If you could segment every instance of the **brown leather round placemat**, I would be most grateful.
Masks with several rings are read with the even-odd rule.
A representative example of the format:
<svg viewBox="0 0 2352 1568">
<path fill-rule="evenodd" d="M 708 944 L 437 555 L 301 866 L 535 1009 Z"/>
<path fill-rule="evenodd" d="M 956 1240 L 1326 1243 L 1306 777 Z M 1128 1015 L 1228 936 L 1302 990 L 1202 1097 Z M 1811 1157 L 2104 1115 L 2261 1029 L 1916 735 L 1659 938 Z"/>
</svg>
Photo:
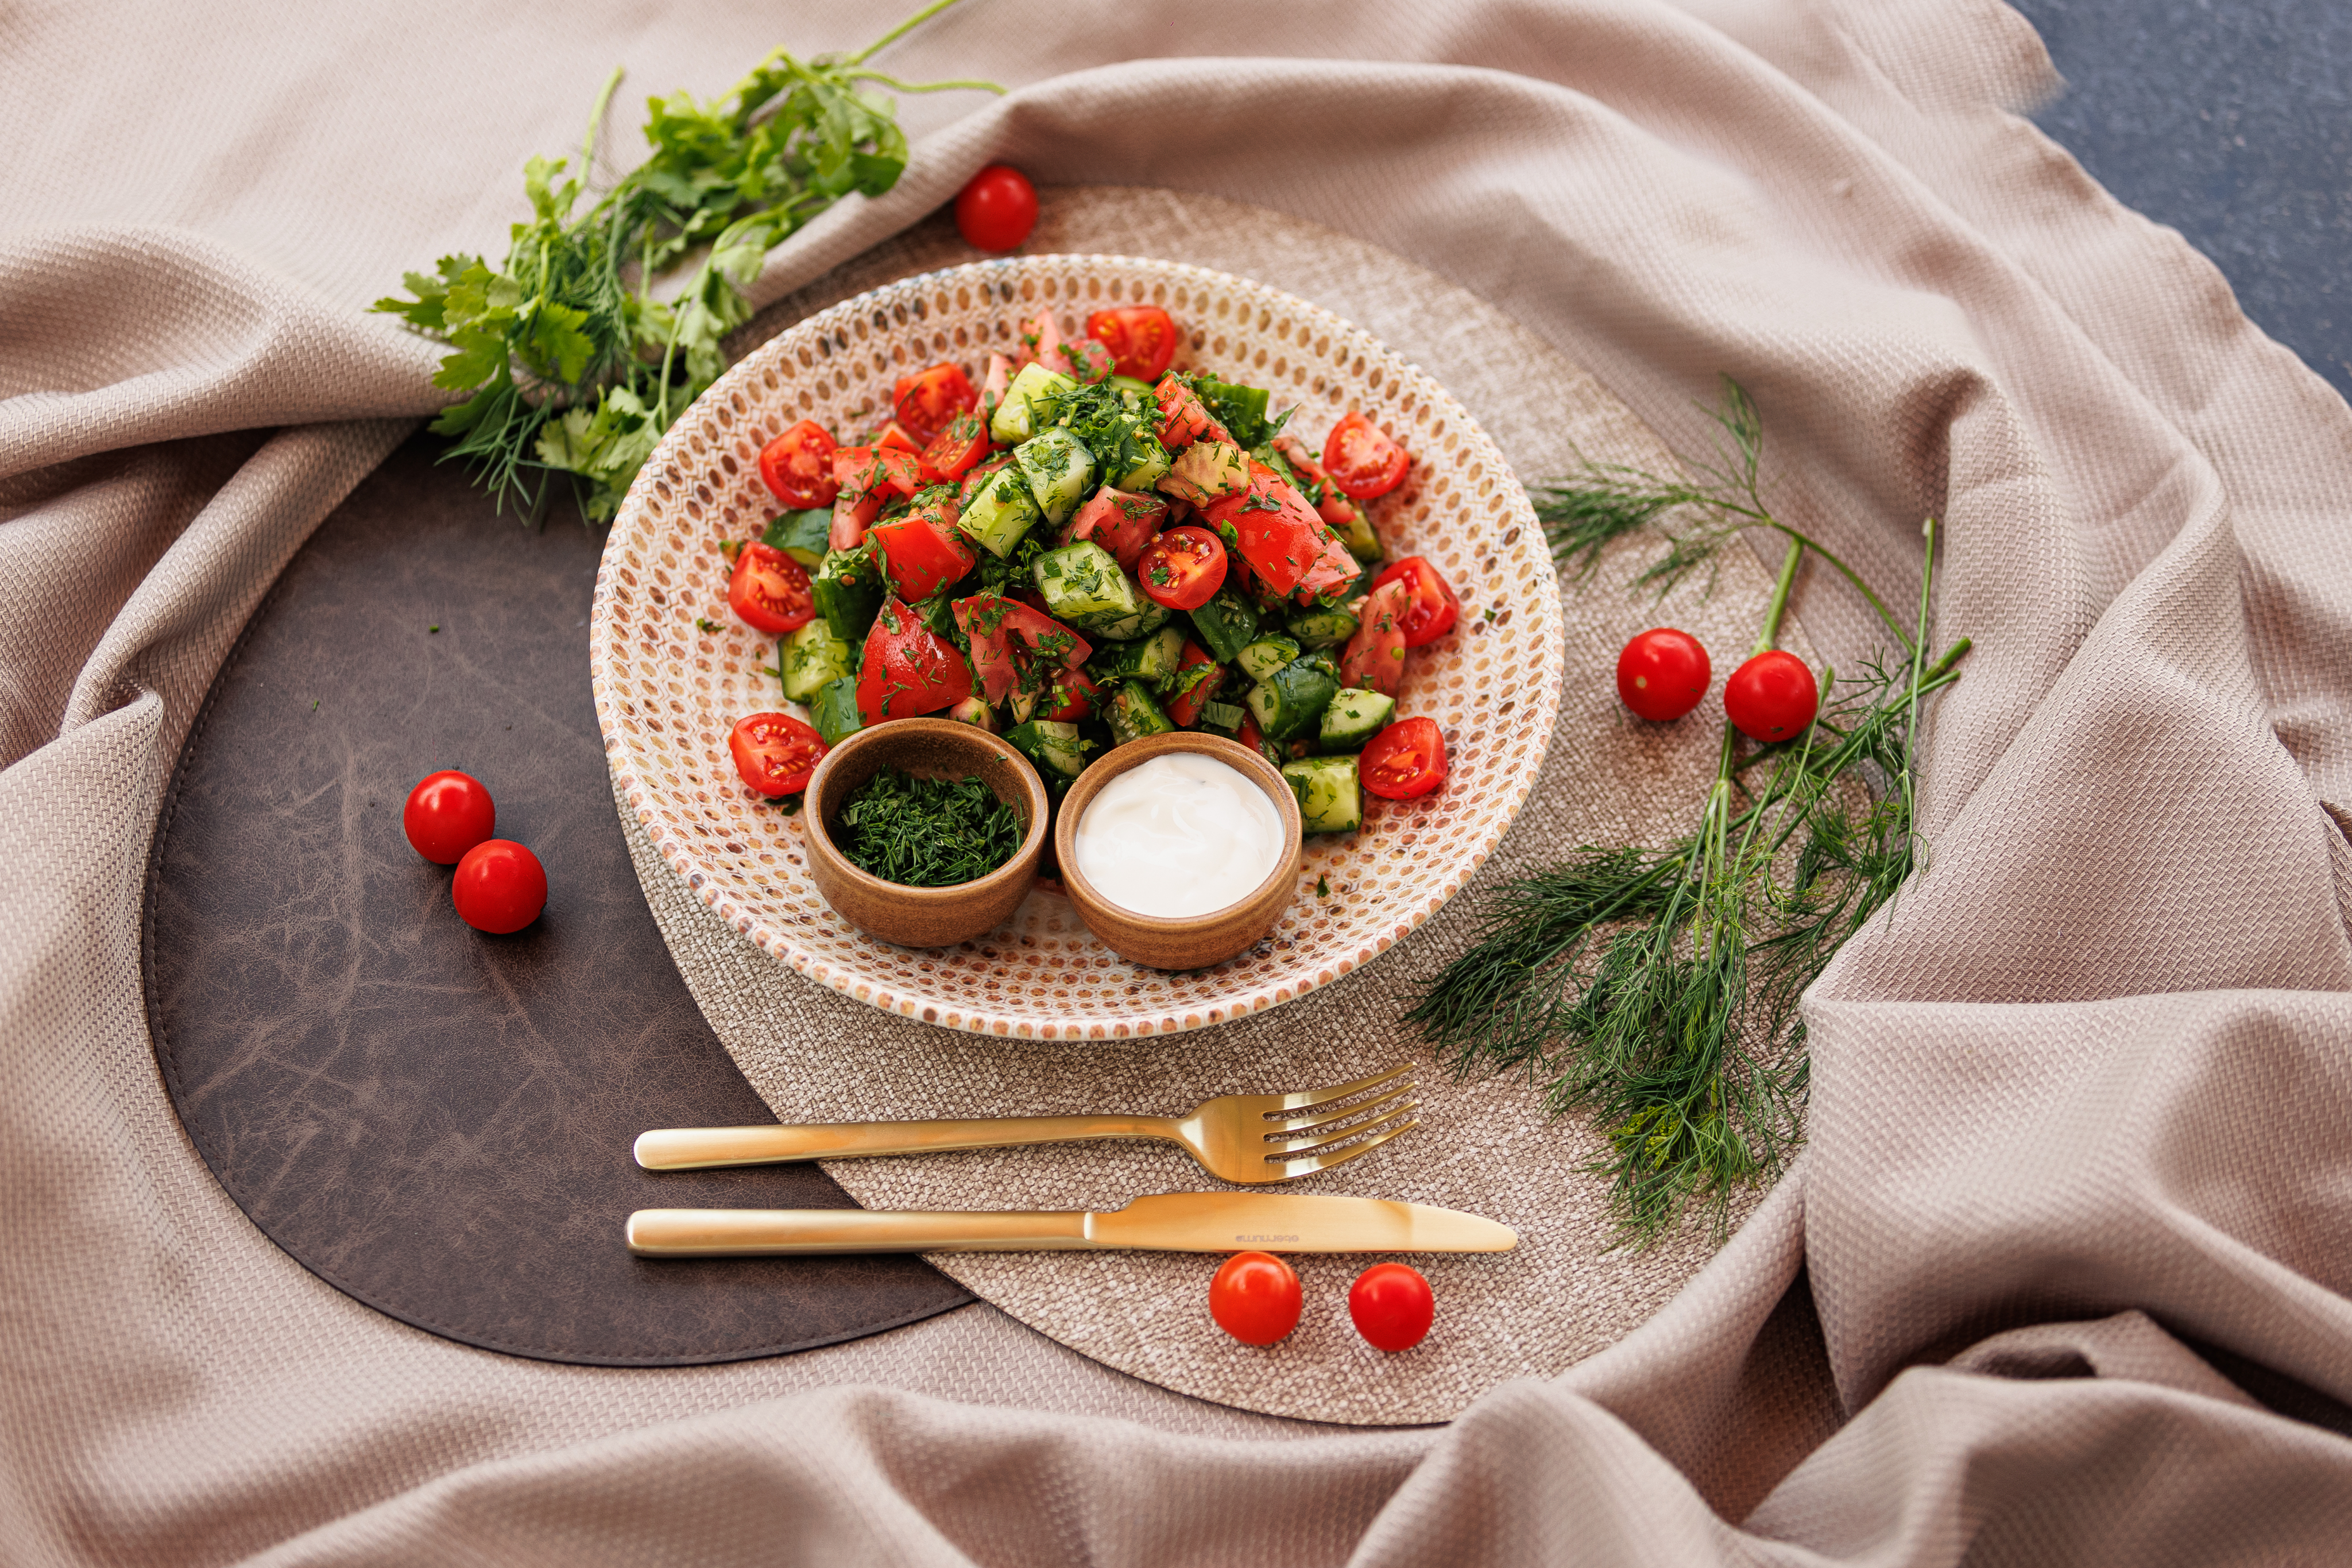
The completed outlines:
<svg viewBox="0 0 2352 1568">
<path fill-rule="evenodd" d="M 148 1009 L 164 1082 L 194 1145 L 247 1216 L 288 1253 L 341 1291 L 402 1321 L 471 1345 L 539 1358 L 614 1366 L 710 1363 L 813 1348 L 916 1321 L 971 1299 L 922 1261 L 900 1257 L 645 1261 L 622 1247 L 624 1217 L 637 1207 L 855 1207 L 812 1165 L 654 1176 L 631 1160 L 631 1141 L 646 1127 L 772 1120 L 695 1007 L 645 905 L 614 813 L 586 674 L 586 622 L 600 542 L 569 517 L 529 531 L 432 459 L 436 440 L 405 444 L 330 517 L 289 565 L 218 674 L 165 801 L 148 877 L 145 941 Z M 410 784 L 442 767 L 464 768 L 493 790 L 499 834 L 529 843 L 548 867 L 551 899 L 541 921 L 513 937 L 484 937 L 461 925 L 448 903 L 449 872 L 414 854 L 398 820 Z"/>
</svg>

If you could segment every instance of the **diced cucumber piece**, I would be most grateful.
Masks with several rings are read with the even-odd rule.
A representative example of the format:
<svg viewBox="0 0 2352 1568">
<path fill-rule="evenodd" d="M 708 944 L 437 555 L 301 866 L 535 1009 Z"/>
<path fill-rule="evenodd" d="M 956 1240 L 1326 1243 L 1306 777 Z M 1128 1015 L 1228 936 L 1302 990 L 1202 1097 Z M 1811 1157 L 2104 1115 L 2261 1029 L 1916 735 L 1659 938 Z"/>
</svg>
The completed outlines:
<svg viewBox="0 0 2352 1568">
<path fill-rule="evenodd" d="M 1357 758 L 1352 755 L 1311 758 L 1282 764 L 1281 771 L 1298 802 L 1303 831 L 1308 833 L 1352 831 L 1361 825 L 1362 812 Z"/>
<path fill-rule="evenodd" d="M 787 554 L 805 569 L 813 571 L 820 567 L 827 552 L 833 515 L 830 507 L 782 513 L 771 521 L 764 534 L 764 543 Z"/>
<path fill-rule="evenodd" d="M 838 639 L 861 647 L 887 591 L 887 577 L 879 560 L 876 544 L 870 539 L 856 550 L 833 552 L 824 557 L 811 583 L 814 605 Z"/>
<path fill-rule="evenodd" d="M 1069 518 L 1094 478 L 1096 466 L 1093 454 L 1066 429 L 1050 426 L 1015 448 L 1014 459 L 1046 521 L 1058 525 Z"/>
<path fill-rule="evenodd" d="M 1175 673 L 1181 659 L 1184 638 L 1179 627 L 1168 626 L 1148 637 L 1107 647 L 1089 665 L 1090 672 L 1100 681 L 1143 680 L 1156 686 Z"/>
<path fill-rule="evenodd" d="M 1338 530 L 1349 553 L 1360 562 L 1378 563 L 1384 555 L 1383 546 L 1363 507 L 1349 497 L 1348 503 L 1351 515 L 1349 523 Z M 1355 592 L 1368 591 L 1368 585 L 1352 591 L 1350 597 Z"/>
<path fill-rule="evenodd" d="M 853 674 L 857 661 L 857 646 L 835 635 L 825 617 L 818 616 L 784 638 L 779 650 L 782 693 L 787 699 L 805 704 L 813 701 L 820 689 L 840 677 Z"/>
<path fill-rule="evenodd" d="M 1287 628 L 1289 634 L 1307 649 L 1323 649 L 1343 644 L 1354 636 L 1359 627 L 1358 619 L 1342 609 L 1331 607 L 1296 612 L 1288 619 Z"/>
<path fill-rule="evenodd" d="M 1264 682 L 1275 673 L 1301 656 L 1302 649 L 1298 643 L 1287 637 L 1276 635 L 1255 641 L 1240 650 L 1233 660 L 1252 681 Z"/>
<path fill-rule="evenodd" d="M 1245 599 L 1229 588 L 1222 588 L 1208 601 L 1189 612 L 1203 647 L 1219 664 L 1232 664 L 1256 635 L 1258 618 Z"/>
<path fill-rule="evenodd" d="M 1139 610 L 1136 614 L 1092 629 L 1103 641 L 1115 642 L 1132 641 L 1155 632 L 1172 619 L 1173 611 L 1142 597 L 1139 592 Z"/>
<path fill-rule="evenodd" d="M 982 486 L 960 511 L 957 521 L 959 530 L 1000 559 L 1007 558 L 1042 515 L 1023 474 L 1015 466 L 1008 465 Z"/>
<path fill-rule="evenodd" d="M 1052 617 L 1083 632 L 1116 637 L 1129 621 L 1139 624 L 1145 600 L 1108 551 L 1090 540 L 1082 540 L 1037 556 L 1033 577 Z"/>
<path fill-rule="evenodd" d="M 1246 700 L 1265 740 L 1283 743 L 1314 730 L 1339 690 L 1339 681 L 1310 655 L 1286 664 L 1251 688 Z"/>
<path fill-rule="evenodd" d="M 862 716 L 856 699 L 856 676 L 844 675 L 829 683 L 817 692 L 811 705 L 813 723 L 828 747 L 838 744 L 843 738 L 862 727 Z"/>
<path fill-rule="evenodd" d="M 1270 440 L 1276 432 L 1265 417 L 1271 396 L 1267 389 L 1223 382 L 1209 373 L 1195 378 L 1194 390 L 1209 413 L 1228 430 L 1245 448 Z"/>
<path fill-rule="evenodd" d="M 1118 745 L 1152 735 L 1169 732 L 1175 727 L 1142 684 L 1131 681 L 1120 685 L 1107 705 L 1104 715 Z"/>
<path fill-rule="evenodd" d="M 1247 459 L 1239 448 L 1222 443 L 1203 440 L 1188 446 L 1175 458 L 1169 476 L 1186 497 L 1200 505 L 1223 497 L 1238 495 L 1249 489 L 1250 476 Z"/>
<path fill-rule="evenodd" d="M 1148 494 L 1171 470 L 1173 462 L 1163 445 L 1155 437 L 1139 434 L 1133 444 L 1139 454 L 1133 465 L 1118 478 L 1115 487 L 1135 494 Z"/>
<path fill-rule="evenodd" d="M 1049 779 L 1057 775 L 1065 779 L 1075 779 L 1086 767 L 1086 754 L 1092 744 L 1082 738 L 1077 725 L 1046 720 L 1036 720 L 1018 725 L 1004 733 L 1004 739 L 1028 757 Z"/>
<path fill-rule="evenodd" d="M 990 733 L 995 733 L 998 725 L 994 710 L 984 698 L 976 695 L 961 700 L 952 706 L 946 716 L 952 720 L 975 727 Z"/>
<path fill-rule="evenodd" d="M 1103 384 L 1114 390 L 1131 394 L 1139 399 L 1146 405 L 1155 405 L 1156 400 L 1151 383 L 1134 378 L 1114 373 Z"/>
<path fill-rule="evenodd" d="M 1236 737 L 1248 715 L 1244 706 L 1214 700 L 1202 704 L 1200 714 L 1200 726 L 1202 729 L 1231 737 Z"/>
<path fill-rule="evenodd" d="M 1337 694 L 1320 721 L 1319 743 L 1326 752 L 1359 752 L 1394 716 L 1395 700 L 1386 694 L 1361 688 L 1344 688 Z"/>
<path fill-rule="evenodd" d="M 1042 411 L 1037 405 L 1046 398 L 1059 396 L 1078 385 L 1073 377 L 1048 370 L 1042 362 L 1032 361 L 1013 376 L 991 421 L 991 434 L 996 441 L 1013 445 L 1031 438 L 1039 426 Z"/>
</svg>

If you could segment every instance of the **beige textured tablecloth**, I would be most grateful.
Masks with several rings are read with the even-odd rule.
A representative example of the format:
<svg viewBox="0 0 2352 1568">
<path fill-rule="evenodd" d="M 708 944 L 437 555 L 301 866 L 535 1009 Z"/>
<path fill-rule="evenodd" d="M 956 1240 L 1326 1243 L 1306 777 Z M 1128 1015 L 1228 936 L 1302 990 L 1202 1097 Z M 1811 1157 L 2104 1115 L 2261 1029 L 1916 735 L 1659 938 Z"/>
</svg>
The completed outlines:
<svg viewBox="0 0 2352 1568">
<path fill-rule="evenodd" d="M 2016 16 L 1979 2 L 1243 6 L 971 0 L 884 58 L 907 76 L 987 74 L 1024 88 L 1009 100 L 909 99 L 919 159 L 890 197 L 839 208 L 772 259 L 772 298 L 919 218 L 991 155 L 1052 183 L 1184 186 L 1296 213 L 1420 261 L 1552 343 L 1674 440 L 1720 370 L 1741 376 L 1772 422 L 1777 497 L 1883 582 L 1910 580 L 1922 514 L 1949 521 L 1939 620 L 1980 646 L 1937 721 L 1925 813 L 1935 864 L 1815 991 L 1813 1147 L 1720 1257 L 1648 1326 L 1559 1380 L 1508 1383 L 1441 1431 L 1334 1435 L 1221 1412 L 1100 1371 L 983 1311 L 783 1362 L 650 1373 L 546 1366 L 461 1349 L 368 1313 L 275 1252 L 208 1179 L 161 1095 L 137 998 L 138 878 L 159 792 L 201 692 L 246 614 L 305 533 L 431 402 L 430 350 L 356 312 L 404 265 L 501 241 L 523 155 L 572 146 L 588 92 L 617 59 L 641 89 L 720 89 L 772 42 L 855 47 L 893 19 L 873 5 L 698 15 L 587 3 L 537 16 L 470 7 L 17 7 L 0 16 L 0 1189 L 15 1242 L 0 1275 L 0 1541 L 10 1562 L 1780 1563 L 2273 1563 L 2333 1561 L 2352 1530 L 2352 1277 L 2351 558 L 2352 417 L 2334 392 L 2244 322 L 2210 265 L 2110 201 L 2011 110 L 2049 85 L 2045 58 Z M 1868 631 L 1826 592 L 1799 607 L 1822 652 L 1843 660 Z"/>
</svg>

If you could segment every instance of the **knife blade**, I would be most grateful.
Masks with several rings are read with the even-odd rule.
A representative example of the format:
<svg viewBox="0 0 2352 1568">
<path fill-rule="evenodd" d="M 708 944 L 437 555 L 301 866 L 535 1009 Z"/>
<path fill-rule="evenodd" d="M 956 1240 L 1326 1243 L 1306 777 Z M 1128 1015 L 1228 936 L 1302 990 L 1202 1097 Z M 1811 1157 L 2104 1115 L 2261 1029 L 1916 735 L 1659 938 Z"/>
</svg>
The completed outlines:
<svg viewBox="0 0 2352 1568">
<path fill-rule="evenodd" d="M 640 1256 L 781 1255 L 955 1250 L 1076 1250 L 1130 1249 L 1210 1252 L 1257 1249 L 1297 1253 L 1502 1251 L 1517 1246 L 1513 1229 L 1478 1216 L 1429 1205 L 1331 1195 L 1201 1192 L 1144 1196 L 1116 1211 L 912 1211 L 734 1209 L 645 1209 L 630 1215 L 625 1232 L 629 1250 Z"/>
</svg>

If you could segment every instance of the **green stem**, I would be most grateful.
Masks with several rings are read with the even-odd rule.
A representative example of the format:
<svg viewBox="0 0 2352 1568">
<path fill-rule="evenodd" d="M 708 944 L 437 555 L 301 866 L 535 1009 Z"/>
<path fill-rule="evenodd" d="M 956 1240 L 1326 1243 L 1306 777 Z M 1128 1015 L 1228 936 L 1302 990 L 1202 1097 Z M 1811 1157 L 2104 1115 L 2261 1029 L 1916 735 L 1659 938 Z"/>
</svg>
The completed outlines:
<svg viewBox="0 0 2352 1568">
<path fill-rule="evenodd" d="M 858 53 L 846 58 L 843 63 L 851 66 L 857 66 L 930 17 L 956 4 L 959 0 L 934 0 L 929 5 L 892 29 L 873 44 Z"/>
<path fill-rule="evenodd" d="M 1766 514 L 1755 514 L 1761 523 L 1777 530 L 1793 541 L 1814 552 L 1850 583 L 1862 595 L 1906 648 L 1911 647 L 1912 639 L 1905 627 L 1896 620 L 1885 603 L 1842 559 L 1825 548 L 1817 540 Z"/>
<path fill-rule="evenodd" d="M 946 80 L 925 83 L 908 83 L 882 72 L 855 68 L 842 73 L 847 78 L 876 80 L 902 92 L 923 93 L 949 90 L 985 90 L 1002 96 L 1010 90 L 999 83 L 978 79 Z"/>
<path fill-rule="evenodd" d="M 623 77 L 624 68 L 617 65 L 606 79 L 597 97 L 583 143 L 580 174 L 583 187 L 586 185 L 593 162 L 594 147 L 602 118 Z"/>
<path fill-rule="evenodd" d="M 1751 659 L 1773 648 L 1798 568 L 1809 542 L 1789 530 L 1790 537 L 1760 631 L 1750 653 Z"/>
</svg>

